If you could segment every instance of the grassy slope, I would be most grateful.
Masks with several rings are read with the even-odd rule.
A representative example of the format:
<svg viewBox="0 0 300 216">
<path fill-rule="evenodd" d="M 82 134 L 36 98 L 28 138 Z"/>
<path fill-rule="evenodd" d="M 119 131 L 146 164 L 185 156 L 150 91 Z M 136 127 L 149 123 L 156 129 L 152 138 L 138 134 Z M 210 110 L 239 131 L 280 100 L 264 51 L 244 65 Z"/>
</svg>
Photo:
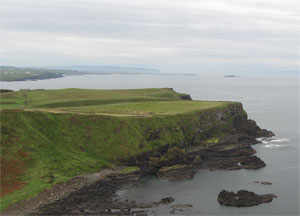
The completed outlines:
<svg viewBox="0 0 300 216">
<path fill-rule="evenodd" d="M 134 155 L 168 144 L 186 144 L 218 136 L 231 126 L 230 117 L 225 125 L 208 125 L 215 120 L 216 113 L 222 110 L 229 116 L 228 107 L 235 103 L 216 102 L 182 101 L 179 94 L 170 89 L 118 90 L 91 90 L 65 89 L 67 90 L 36 91 L 18 92 L 1 94 L 1 107 L 6 109 L 1 111 L 1 177 L 2 187 L 1 210 L 11 203 L 30 197 L 55 183 L 68 180 L 76 175 L 99 170 L 103 167 L 113 165 L 119 159 Z M 119 117 L 98 115 L 86 115 L 76 114 L 78 108 L 80 112 L 88 111 L 95 108 L 103 112 L 113 108 L 115 112 L 130 112 L 133 116 L 134 113 L 147 112 L 164 113 L 164 115 L 155 115 L 150 118 Z M 27 107 L 32 109 L 50 106 L 59 103 L 63 104 L 68 102 L 66 107 L 58 107 L 54 109 L 70 109 L 72 113 L 29 112 L 25 112 L 17 109 Z M 150 100 L 150 102 L 128 103 L 133 98 L 137 98 Z M 82 106 L 87 100 L 93 101 L 98 105 Z M 119 100 L 109 104 L 99 105 L 99 101 L 106 101 Z M 199 136 L 199 126 L 206 125 Z M 27 94 L 28 105 L 24 104 L 25 98 L 23 94 Z M 67 107 L 72 103 L 79 106 Z M 8 169 L 7 164 L 13 164 Z M 12 191 L 4 191 L 8 189 Z"/>
</svg>

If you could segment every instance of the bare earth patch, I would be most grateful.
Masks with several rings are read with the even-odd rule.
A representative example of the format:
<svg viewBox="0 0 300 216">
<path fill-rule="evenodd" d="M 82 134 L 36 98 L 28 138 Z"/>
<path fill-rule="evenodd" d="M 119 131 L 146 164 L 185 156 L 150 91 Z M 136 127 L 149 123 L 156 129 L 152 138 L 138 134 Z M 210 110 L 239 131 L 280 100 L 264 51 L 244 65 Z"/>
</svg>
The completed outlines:
<svg viewBox="0 0 300 216">
<path fill-rule="evenodd" d="M 27 183 L 20 180 L 19 177 L 24 173 L 27 159 L 26 158 L 28 155 L 25 153 L 19 151 L 16 155 L 17 155 L 16 159 L 7 160 L 2 157 L 0 162 L 1 168 L 0 177 L 1 175 L 0 193 L 0 197 L 2 197 L 22 188 L 23 186 L 27 184 Z M 19 157 L 24 158 L 26 159 L 19 159 Z"/>
</svg>

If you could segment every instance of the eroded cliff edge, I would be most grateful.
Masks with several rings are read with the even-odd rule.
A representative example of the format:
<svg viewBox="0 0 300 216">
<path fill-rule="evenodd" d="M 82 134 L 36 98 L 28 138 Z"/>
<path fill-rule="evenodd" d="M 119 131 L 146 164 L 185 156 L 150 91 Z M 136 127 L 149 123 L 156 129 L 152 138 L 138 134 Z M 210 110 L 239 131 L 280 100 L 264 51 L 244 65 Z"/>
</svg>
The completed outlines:
<svg viewBox="0 0 300 216">
<path fill-rule="evenodd" d="M 17 169 L 4 167 L 1 178 L 4 186 L 19 185 L 12 193 L 2 199 L 12 199 L 25 191 L 31 196 L 52 185 L 64 181 L 81 174 L 97 171 L 103 168 L 118 165 L 139 166 L 142 174 L 153 173 L 162 178 L 176 179 L 185 175 L 189 177 L 198 168 L 221 169 L 254 169 L 266 166 L 262 160 L 253 155 L 256 151 L 250 146 L 259 142 L 255 138 L 273 136 L 272 132 L 259 128 L 253 120 L 248 120 L 247 115 L 240 103 L 229 102 L 224 105 L 199 111 L 174 115 L 165 115 L 149 117 L 120 117 L 97 115 L 84 115 L 72 113 L 54 113 L 33 111 L 27 112 L 20 110 L 1 110 L 1 154 L 6 156 L 1 161 L 1 166 L 19 164 L 22 169 Z"/>
<path fill-rule="evenodd" d="M 254 120 L 248 119 L 247 115 L 240 103 L 235 103 L 222 108 L 208 110 L 190 115 L 184 115 L 180 116 L 181 120 L 177 127 L 164 127 L 144 130 L 145 137 L 147 141 L 153 142 L 162 138 L 165 133 L 175 133 L 180 131 L 184 138 L 171 142 L 140 154 L 129 158 L 123 161 L 128 165 L 140 167 L 143 172 L 156 174 L 159 178 L 165 178 L 173 180 L 192 177 L 195 170 L 200 168 L 234 170 L 239 169 L 256 169 L 264 167 L 266 164 L 261 159 L 254 155 L 256 152 L 250 145 L 261 143 L 255 138 L 275 136 L 272 132 L 259 127 Z"/>
</svg>

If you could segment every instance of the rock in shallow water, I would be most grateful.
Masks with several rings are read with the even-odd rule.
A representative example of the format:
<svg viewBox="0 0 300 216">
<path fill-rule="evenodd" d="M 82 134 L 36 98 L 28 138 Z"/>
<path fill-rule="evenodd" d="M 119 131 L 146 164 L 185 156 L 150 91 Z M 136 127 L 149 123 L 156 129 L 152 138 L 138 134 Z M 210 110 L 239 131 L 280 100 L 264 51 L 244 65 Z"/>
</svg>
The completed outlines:
<svg viewBox="0 0 300 216">
<path fill-rule="evenodd" d="M 242 207 L 253 206 L 264 203 L 269 202 L 271 202 L 274 198 L 278 197 L 277 196 L 273 194 L 269 194 L 259 195 L 253 192 L 252 192 L 245 190 L 241 190 L 236 193 L 224 190 L 219 193 L 218 198 L 218 202 L 224 205 Z"/>
<path fill-rule="evenodd" d="M 195 168 L 193 166 L 189 165 L 173 165 L 175 166 L 164 167 L 160 168 L 158 172 L 156 173 L 159 178 L 162 179 L 166 179 L 175 181 L 180 180 L 191 178 L 196 174 Z"/>
<path fill-rule="evenodd" d="M 258 181 L 254 181 L 254 183 L 265 185 L 272 185 L 273 183 L 272 182 L 262 181 L 263 182 Z"/>
<path fill-rule="evenodd" d="M 172 197 L 165 197 L 164 199 L 163 197 L 159 203 L 160 204 L 168 204 L 174 201 L 175 199 Z"/>
<path fill-rule="evenodd" d="M 173 208 L 191 208 L 194 206 L 191 204 L 176 204 L 171 206 Z"/>
</svg>

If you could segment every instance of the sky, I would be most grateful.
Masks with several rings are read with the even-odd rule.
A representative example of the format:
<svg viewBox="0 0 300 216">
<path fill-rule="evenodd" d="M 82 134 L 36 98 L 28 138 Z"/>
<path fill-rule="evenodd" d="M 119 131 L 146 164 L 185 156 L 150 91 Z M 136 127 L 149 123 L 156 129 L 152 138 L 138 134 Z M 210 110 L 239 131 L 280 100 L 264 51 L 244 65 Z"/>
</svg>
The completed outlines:
<svg viewBox="0 0 300 216">
<path fill-rule="evenodd" d="M 138 67 L 155 68 L 168 73 L 209 73 L 220 72 L 224 73 L 280 71 L 299 70 L 299 53 L 300 5 L 299 0 L 153 0 L 132 0 L 128 1 L 120 0 L 1 0 L 1 65 L 22 66 L 56 66 L 79 65 Z"/>
</svg>

